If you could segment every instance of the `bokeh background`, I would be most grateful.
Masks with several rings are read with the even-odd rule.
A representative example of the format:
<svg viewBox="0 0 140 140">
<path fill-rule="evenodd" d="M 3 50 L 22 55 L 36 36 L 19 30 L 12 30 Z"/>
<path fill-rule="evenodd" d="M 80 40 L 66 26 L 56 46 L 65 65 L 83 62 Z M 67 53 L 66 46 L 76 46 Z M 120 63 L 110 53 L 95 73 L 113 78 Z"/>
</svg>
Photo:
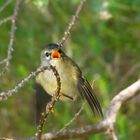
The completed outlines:
<svg viewBox="0 0 140 140">
<path fill-rule="evenodd" d="M 65 51 L 79 66 L 88 80 L 94 88 L 103 107 L 104 113 L 108 107 L 113 96 L 126 87 L 137 80 L 140 76 L 140 0 L 87 0 L 75 26 L 64 46 Z M 23 0 L 20 5 L 19 14 L 17 20 L 17 28 L 15 38 L 13 56 L 11 63 L 9 72 L 0 78 L 0 92 L 5 91 L 12 88 L 20 81 L 34 70 L 40 65 L 40 53 L 47 43 L 56 43 L 60 41 L 73 14 L 80 0 Z M 31 79 L 18 93 L 15 94 L 6 101 L 0 102 L 0 137 L 9 137 L 21 139 L 34 135 L 36 130 L 35 115 L 35 93 L 34 86 L 35 80 Z M 140 122 L 140 96 L 136 96 L 133 100 L 129 101 L 123 106 L 118 115 L 115 127 L 119 140 L 139 140 Z M 44 132 L 57 130 L 63 127 L 65 123 L 69 121 L 79 109 L 83 101 L 80 101 L 76 103 L 67 104 L 60 102 L 56 104 L 54 113 L 50 115 L 44 129 Z M 9 40 L 11 24 L 10 21 L 0 26 L 0 60 L 6 57 Z M 101 120 L 93 115 L 90 109 L 85 106 L 84 110 L 75 122 L 74 122 L 68 127 L 70 128 L 83 126 L 87 124 L 94 124 Z M 12 0 L 4 10 L 0 12 L 0 21 L 13 13 L 15 6 L 15 0 Z M 81 140 L 100 140 L 107 139 L 104 134 L 97 134 L 97 135 L 78 139 Z M 6 0 L 0 0 L 0 7 L 4 4 Z"/>
</svg>

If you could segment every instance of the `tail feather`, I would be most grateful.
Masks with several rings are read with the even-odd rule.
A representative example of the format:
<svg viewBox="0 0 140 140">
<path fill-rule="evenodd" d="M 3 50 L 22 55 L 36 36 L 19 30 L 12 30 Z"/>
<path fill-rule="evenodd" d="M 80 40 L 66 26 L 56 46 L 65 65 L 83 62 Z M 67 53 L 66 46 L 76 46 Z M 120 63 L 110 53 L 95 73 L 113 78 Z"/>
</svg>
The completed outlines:
<svg viewBox="0 0 140 140">
<path fill-rule="evenodd" d="M 83 98 L 84 97 L 86 99 L 90 107 L 94 113 L 98 112 L 96 113 L 102 117 L 103 117 L 102 109 L 98 100 L 95 93 L 91 87 L 87 80 L 81 77 L 80 76 L 78 83 L 78 88 Z"/>
</svg>

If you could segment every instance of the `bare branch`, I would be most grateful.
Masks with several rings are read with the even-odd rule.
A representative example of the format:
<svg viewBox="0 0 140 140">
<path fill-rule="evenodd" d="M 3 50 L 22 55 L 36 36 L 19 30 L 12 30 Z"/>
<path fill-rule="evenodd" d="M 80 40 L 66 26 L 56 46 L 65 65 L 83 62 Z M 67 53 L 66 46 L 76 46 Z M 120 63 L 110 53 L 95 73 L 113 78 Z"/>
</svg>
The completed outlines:
<svg viewBox="0 0 140 140">
<path fill-rule="evenodd" d="M 1 20 L 0 21 L 0 26 L 5 23 L 11 20 L 12 20 L 13 16 L 10 16 Z"/>
<path fill-rule="evenodd" d="M 125 89 L 123 90 L 119 93 L 113 98 L 109 107 L 106 113 L 104 120 L 95 125 L 88 125 L 80 128 L 76 128 L 68 130 L 63 131 L 65 132 L 58 133 L 60 134 L 56 136 L 54 135 L 58 132 L 49 132 L 43 135 L 42 138 L 44 140 L 60 140 L 64 139 L 80 137 L 87 136 L 92 134 L 93 135 L 97 133 L 106 132 L 106 131 L 109 132 L 110 130 L 112 137 L 111 135 L 112 140 L 117 140 L 117 138 L 115 134 L 113 126 L 116 121 L 116 117 L 118 112 L 122 105 L 123 104 L 130 99 L 136 95 L 140 89 L 140 79 Z"/>
<path fill-rule="evenodd" d="M 37 129 L 37 134 L 36 132 L 37 140 L 41 140 L 41 136 L 43 127 L 49 114 L 51 113 L 56 102 L 57 101 L 58 101 L 61 95 L 59 94 L 61 89 L 61 86 L 60 77 L 57 71 L 54 66 L 48 65 L 50 66 L 42 66 L 38 68 L 37 69 L 36 71 L 32 72 L 30 73 L 32 74 L 30 74 L 20 82 L 12 89 L 11 89 L 6 92 L 4 92 L 0 93 L 0 101 L 8 99 L 8 97 L 12 96 L 14 93 L 18 92 L 18 90 L 22 87 L 32 78 L 36 76 L 41 72 L 42 72 L 47 69 L 50 70 L 52 70 L 56 78 L 57 84 L 57 91 L 55 95 L 54 93 L 54 97 L 53 95 L 51 101 L 47 104 L 46 111 L 47 112 L 43 113 L 42 114 L 39 125 Z"/>
<path fill-rule="evenodd" d="M 67 39 L 72 29 L 72 28 L 74 25 L 79 15 L 81 10 L 82 10 L 83 6 L 86 1 L 87 0 L 81 0 L 79 5 L 78 6 L 74 15 L 73 15 L 71 20 L 65 32 L 64 31 L 64 35 L 61 40 L 58 44 L 58 45 L 63 46 L 64 43 Z"/>
<path fill-rule="evenodd" d="M 10 39 L 8 47 L 7 56 L 4 60 L 3 59 L 0 63 L 1 64 L 5 63 L 5 66 L 0 74 L 0 76 L 4 74 L 8 69 L 9 64 L 12 57 L 12 54 L 14 41 L 16 28 L 16 21 L 18 13 L 19 8 L 20 0 L 16 0 L 16 4 L 12 18 L 11 17 L 7 18 L 9 19 L 6 19 L 6 21 L 2 20 L 4 21 L 2 22 L 5 22 L 10 19 L 11 18 L 12 26 L 11 24 Z"/>
<path fill-rule="evenodd" d="M 135 72 L 136 74 L 137 69 L 138 71 L 140 67 L 140 63 L 137 63 L 133 65 L 128 71 L 120 80 L 119 84 L 120 86 L 124 84 L 128 79 L 128 78 L 134 74 Z"/>
<path fill-rule="evenodd" d="M 69 138 L 73 138 L 87 136 L 92 134 L 92 135 L 100 132 L 104 132 L 106 130 L 107 126 L 108 125 L 103 122 L 100 122 L 102 123 L 98 123 L 97 125 L 88 125 L 80 128 L 76 128 L 65 131 L 61 133 L 55 137 L 55 132 L 50 132 L 43 135 L 42 140 L 60 140 L 65 139 L 65 140 Z"/>
<path fill-rule="evenodd" d="M 9 97 L 13 95 L 14 93 L 18 92 L 18 90 L 26 84 L 30 79 L 34 77 L 39 73 L 47 69 L 50 69 L 50 66 L 42 66 L 44 67 L 39 67 L 36 71 L 32 72 L 30 73 L 32 74 L 30 74 L 20 82 L 12 89 L 11 89 L 6 92 L 1 92 L 0 95 L 0 101 L 5 100 Z"/>
<path fill-rule="evenodd" d="M 16 29 L 16 20 L 18 13 L 20 0 L 17 0 L 16 2 L 16 6 L 14 12 L 12 20 L 12 23 L 10 35 L 10 41 L 8 46 L 7 59 L 6 66 L 10 65 L 9 64 L 9 62 L 12 57 L 12 55 L 11 55 L 13 50 L 13 46 L 15 33 Z"/>
<path fill-rule="evenodd" d="M 15 139 L 8 138 L 2 137 L 4 138 L 0 138 L 0 140 L 13 140 Z"/>
<path fill-rule="evenodd" d="M 107 129 L 106 132 L 107 136 L 108 134 L 109 140 L 117 140 L 117 136 L 115 132 L 113 124 L 110 124 Z"/>
<path fill-rule="evenodd" d="M 0 12 L 1 12 L 10 4 L 12 0 L 5 0 L 7 1 L 3 4 L 4 5 L 0 7 Z"/>
<path fill-rule="evenodd" d="M 136 95 L 140 89 L 140 79 L 133 84 L 131 85 L 127 88 L 123 90 L 119 93 L 113 98 L 107 111 L 106 112 L 105 118 L 100 122 L 95 125 L 88 125 L 83 127 L 66 130 L 66 129 L 76 118 L 80 113 L 82 110 L 82 108 L 77 112 L 70 122 L 69 122 L 61 129 L 57 132 L 50 132 L 43 135 L 42 134 L 42 129 L 45 123 L 48 116 L 53 110 L 54 105 L 61 95 L 60 93 L 61 87 L 61 83 L 59 75 L 55 67 L 51 66 L 44 66 L 46 67 L 41 67 L 39 68 L 21 81 L 12 89 L 11 89 L 6 92 L 1 92 L 0 95 L 0 101 L 5 100 L 9 97 L 13 95 L 15 93 L 22 87 L 32 78 L 36 76 L 39 73 L 47 69 L 51 69 L 56 77 L 57 83 L 57 90 L 56 94 L 52 97 L 51 101 L 47 104 L 46 111 L 46 112 L 42 114 L 39 126 L 38 126 L 36 135 L 38 140 L 42 139 L 45 140 L 59 140 L 71 138 L 80 137 L 96 134 L 96 133 L 107 132 L 108 134 L 112 140 L 117 140 L 117 137 L 114 130 L 114 124 L 116 121 L 117 114 L 122 105 L 123 104 L 128 100 Z M 8 46 L 7 57 L 1 61 L 0 60 L 0 65 L 4 64 L 5 65 L 3 70 L 0 74 L 0 76 L 5 72 L 8 70 L 9 65 L 12 58 L 13 47 L 15 36 L 16 27 L 16 23 L 18 12 L 20 0 L 16 0 L 16 4 L 13 15 L 1 20 L 0 21 L 0 25 L 1 25 L 11 20 L 12 24 L 11 26 L 10 37 L 9 45 Z M 77 8 L 75 13 L 72 18 L 64 34 L 64 35 L 58 44 L 62 46 L 69 36 L 70 33 L 81 11 L 86 0 L 81 0 L 80 3 Z M 134 72 L 139 66 L 139 63 L 138 65 L 131 70 L 130 70 L 126 76 L 126 78 Z M 11 0 L 7 0 L 4 5 L 0 8 L 0 12 L 4 10 L 6 6 L 10 3 Z"/>
<path fill-rule="evenodd" d="M 112 121 L 110 122 L 115 123 L 116 119 L 117 112 L 118 112 L 122 104 L 126 102 L 128 100 L 136 95 L 139 90 L 140 92 L 140 79 L 125 89 L 123 90 L 112 99 L 109 109 L 108 109 L 106 114 L 106 118 L 108 118 L 108 121 Z"/>
</svg>

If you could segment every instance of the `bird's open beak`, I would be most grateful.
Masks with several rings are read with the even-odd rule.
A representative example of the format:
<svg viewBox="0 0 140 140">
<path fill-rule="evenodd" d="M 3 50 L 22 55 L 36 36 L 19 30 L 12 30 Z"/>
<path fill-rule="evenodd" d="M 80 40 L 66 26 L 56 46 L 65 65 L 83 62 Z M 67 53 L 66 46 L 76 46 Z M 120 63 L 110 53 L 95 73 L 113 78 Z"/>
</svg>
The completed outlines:
<svg viewBox="0 0 140 140">
<path fill-rule="evenodd" d="M 51 58 L 60 58 L 61 56 L 59 52 L 57 51 L 59 50 L 54 50 L 51 55 Z"/>
</svg>

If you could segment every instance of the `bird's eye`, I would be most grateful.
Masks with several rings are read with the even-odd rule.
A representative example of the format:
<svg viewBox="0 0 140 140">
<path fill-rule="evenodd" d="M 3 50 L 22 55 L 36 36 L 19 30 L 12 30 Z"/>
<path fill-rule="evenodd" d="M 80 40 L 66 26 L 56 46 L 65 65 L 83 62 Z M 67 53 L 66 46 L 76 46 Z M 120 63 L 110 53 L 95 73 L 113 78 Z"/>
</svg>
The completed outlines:
<svg viewBox="0 0 140 140">
<path fill-rule="evenodd" d="M 49 53 L 47 52 L 45 54 L 47 58 L 49 55 Z"/>
</svg>

